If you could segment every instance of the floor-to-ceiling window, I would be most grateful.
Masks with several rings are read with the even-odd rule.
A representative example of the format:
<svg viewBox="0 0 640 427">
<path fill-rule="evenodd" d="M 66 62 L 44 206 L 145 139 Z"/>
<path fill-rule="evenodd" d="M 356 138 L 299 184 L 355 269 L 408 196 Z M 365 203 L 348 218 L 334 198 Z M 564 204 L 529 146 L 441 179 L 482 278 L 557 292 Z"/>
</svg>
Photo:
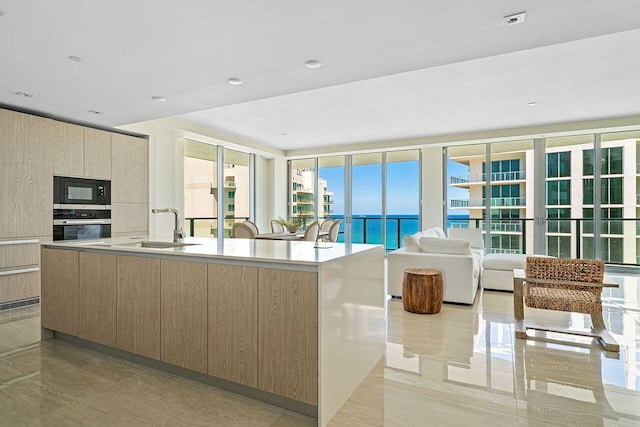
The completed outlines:
<svg viewBox="0 0 640 427">
<path fill-rule="evenodd" d="M 289 170 L 290 179 L 289 198 L 289 218 L 300 222 L 304 228 L 309 223 L 315 220 L 316 216 L 316 161 L 315 157 L 306 159 L 291 160 Z"/>
<path fill-rule="evenodd" d="M 218 157 L 221 147 L 203 142 L 186 139 L 184 146 L 184 202 L 185 230 L 188 235 L 199 237 L 218 237 L 218 201 L 220 197 L 223 210 L 224 224 L 224 237 L 230 237 L 233 223 L 250 218 L 251 179 L 250 154 L 224 148 L 220 155 L 224 157 L 222 179 L 222 189 L 218 189 L 218 166 L 221 161 Z"/>
<path fill-rule="evenodd" d="M 344 242 L 345 194 L 345 156 L 332 156 L 330 157 L 323 157 L 318 159 L 319 179 L 319 195 L 322 199 L 322 206 L 321 219 L 327 219 L 331 218 L 341 221 L 340 231 L 338 238 L 338 242 Z"/>
<path fill-rule="evenodd" d="M 217 187 L 217 146 L 187 139 L 184 146 L 184 202 L 185 230 L 190 236 L 205 237 L 217 237 L 217 226 L 216 219 L 217 205 L 215 187 Z"/>
<path fill-rule="evenodd" d="M 601 171 L 601 223 L 600 227 L 601 257 L 605 262 L 614 263 L 634 264 L 638 263 L 638 247 L 639 243 L 638 222 L 638 187 L 638 161 L 640 141 L 640 131 L 609 133 L 600 135 Z"/>
<path fill-rule="evenodd" d="M 420 155 L 418 150 L 386 152 L 386 250 L 392 250 L 397 249 L 403 245 L 403 236 L 407 234 L 413 234 L 420 230 L 419 214 L 420 194 Z"/>
<path fill-rule="evenodd" d="M 224 167 L 223 171 L 224 179 L 223 195 L 224 209 L 224 220 L 225 237 L 231 237 L 232 226 L 236 222 L 241 222 L 250 218 L 250 181 L 249 154 L 242 152 L 224 148 Z"/>
<path fill-rule="evenodd" d="M 490 168 L 483 161 L 483 177 L 491 184 L 490 221 L 490 253 L 533 253 L 532 224 L 533 213 L 532 208 L 533 203 L 532 187 L 534 179 L 533 164 L 533 140 L 518 140 L 494 143 L 489 146 L 490 156 Z M 486 183 L 483 189 L 486 194 Z"/>
<path fill-rule="evenodd" d="M 363 243 L 382 244 L 382 210 L 383 206 L 382 185 L 382 153 L 369 153 L 352 155 L 352 230 L 351 239 L 352 243 Z"/>
<path fill-rule="evenodd" d="M 447 162 L 446 166 L 447 174 L 447 228 L 484 228 L 485 206 L 485 200 L 486 190 L 484 185 L 486 178 L 483 166 L 486 160 L 486 144 L 452 146 L 447 148 Z"/>
<path fill-rule="evenodd" d="M 396 249 L 402 245 L 404 235 L 418 232 L 420 225 L 420 150 L 404 150 L 395 152 L 358 154 L 343 156 L 297 159 L 289 161 L 289 217 L 310 221 L 316 212 L 319 220 L 330 218 L 340 220 L 341 226 L 338 241 L 342 242 L 349 236 L 349 242 L 357 243 L 385 244 L 387 250 Z"/>
</svg>

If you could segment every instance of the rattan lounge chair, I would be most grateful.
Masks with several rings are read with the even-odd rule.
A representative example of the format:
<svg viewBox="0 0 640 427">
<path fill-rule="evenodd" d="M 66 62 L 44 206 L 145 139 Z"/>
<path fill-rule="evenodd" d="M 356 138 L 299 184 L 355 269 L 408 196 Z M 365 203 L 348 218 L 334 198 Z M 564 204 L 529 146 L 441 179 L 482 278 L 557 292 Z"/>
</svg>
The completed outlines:
<svg viewBox="0 0 640 427">
<path fill-rule="evenodd" d="M 607 351 L 619 351 L 619 345 L 606 329 L 602 315 L 602 307 L 601 294 L 603 287 L 617 287 L 616 283 L 603 283 L 604 273 L 604 262 L 597 260 L 528 257 L 526 261 L 526 271 L 514 270 L 514 314 L 516 325 L 515 338 L 527 338 L 526 329 L 532 329 L 573 334 L 597 338 Z M 593 326 L 591 332 L 577 331 L 541 326 L 525 325 L 524 316 L 524 305 L 533 308 L 590 314 Z"/>
</svg>

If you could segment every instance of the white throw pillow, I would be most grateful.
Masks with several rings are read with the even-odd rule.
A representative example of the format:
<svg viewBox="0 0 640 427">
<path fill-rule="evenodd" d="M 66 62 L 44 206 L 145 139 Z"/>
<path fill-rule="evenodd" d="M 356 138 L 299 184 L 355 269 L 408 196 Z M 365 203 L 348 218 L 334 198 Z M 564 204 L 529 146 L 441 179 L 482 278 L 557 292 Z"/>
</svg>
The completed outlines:
<svg viewBox="0 0 640 427">
<path fill-rule="evenodd" d="M 444 239 L 448 238 L 441 227 L 433 227 L 433 229 L 439 238 Z"/>
<path fill-rule="evenodd" d="M 404 245 L 403 245 L 405 252 L 420 252 L 420 248 L 418 240 L 416 240 L 414 236 L 407 233 L 404 237 Z"/>
<path fill-rule="evenodd" d="M 404 238 L 404 244 L 405 252 L 420 252 L 420 245 L 419 240 L 423 237 L 432 237 L 436 238 L 437 236 L 436 232 L 432 229 L 428 229 L 423 231 L 420 231 L 412 235 L 407 234 Z"/>
<path fill-rule="evenodd" d="M 444 239 L 438 238 L 422 237 L 419 241 L 420 251 L 426 253 L 454 254 L 465 255 L 471 255 L 470 244 L 468 241 L 455 239 Z"/>
<path fill-rule="evenodd" d="M 472 248 L 480 249 L 484 249 L 484 241 L 481 229 L 475 228 L 449 228 L 448 232 L 450 238 L 465 240 L 470 242 Z"/>
</svg>

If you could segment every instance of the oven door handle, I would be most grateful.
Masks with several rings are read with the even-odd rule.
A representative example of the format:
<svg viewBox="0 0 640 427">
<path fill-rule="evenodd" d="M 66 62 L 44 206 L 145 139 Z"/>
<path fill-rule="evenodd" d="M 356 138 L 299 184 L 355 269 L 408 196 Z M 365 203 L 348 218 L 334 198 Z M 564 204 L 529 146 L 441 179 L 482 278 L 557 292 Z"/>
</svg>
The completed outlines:
<svg viewBox="0 0 640 427">
<path fill-rule="evenodd" d="M 56 225 L 94 225 L 107 224 L 111 224 L 111 220 L 109 219 L 82 220 L 76 220 L 70 219 L 66 220 L 62 219 L 60 220 L 54 220 L 53 224 Z"/>
</svg>

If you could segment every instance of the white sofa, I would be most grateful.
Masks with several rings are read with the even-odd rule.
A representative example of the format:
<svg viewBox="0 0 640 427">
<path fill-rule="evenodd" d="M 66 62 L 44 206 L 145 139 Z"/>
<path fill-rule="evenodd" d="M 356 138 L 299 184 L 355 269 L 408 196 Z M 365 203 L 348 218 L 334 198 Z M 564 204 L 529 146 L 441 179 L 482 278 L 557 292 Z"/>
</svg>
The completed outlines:
<svg viewBox="0 0 640 427">
<path fill-rule="evenodd" d="M 472 229 L 459 233 L 450 228 L 450 235 L 458 237 L 468 237 L 468 239 L 447 239 L 442 229 L 436 227 L 415 234 L 405 236 L 404 247 L 388 254 L 388 265 L 387 274 L 388 294 L 395 296 L 402 296 L 402 285 L 404 270 L 408 268 L 427 268 L 439 270 L 443 275 L 444 292 L 443 301 L 448 302 L 470 304 L 474 302 L 480 278 L 483 249 L 481 231 Z"/>
</svg>

